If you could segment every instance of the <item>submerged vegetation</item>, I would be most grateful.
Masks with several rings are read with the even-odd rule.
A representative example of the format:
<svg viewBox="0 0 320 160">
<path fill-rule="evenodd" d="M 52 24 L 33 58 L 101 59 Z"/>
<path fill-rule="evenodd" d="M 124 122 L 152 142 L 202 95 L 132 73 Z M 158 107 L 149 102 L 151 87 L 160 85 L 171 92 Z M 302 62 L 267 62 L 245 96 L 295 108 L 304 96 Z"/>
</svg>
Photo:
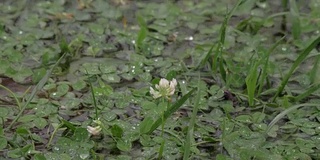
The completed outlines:
<svg viewBox="0 0 320 160">
<path fill-rule="evenodd" d="M 319 85 L 320 2 L 316 0 L 299 1 L 293 0 L 270 1 L 258 0 L 158 0 L 152 1 L 134 0 L 98 0 L 18 1 L 2 0 L 0 4 L 0 128 L 0 159 L 68 160 L 75 159 L 190 159 L 245 160 L 320 159 L 320 124 Z"/>
</svg>

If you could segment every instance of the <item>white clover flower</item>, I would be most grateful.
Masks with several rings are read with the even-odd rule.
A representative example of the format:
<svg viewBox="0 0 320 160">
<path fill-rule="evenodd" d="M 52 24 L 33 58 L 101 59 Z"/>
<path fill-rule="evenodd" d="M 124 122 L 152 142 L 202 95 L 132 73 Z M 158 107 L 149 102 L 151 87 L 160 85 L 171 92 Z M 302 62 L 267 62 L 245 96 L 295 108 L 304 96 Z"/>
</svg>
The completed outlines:
<svg viewBox="0 0 320 160">
<path fill-rule="evenodd" d="M 150 88 L 150 93 L 152 94 L 153 98 L 157 99 L 157 98 L 161 97 L 165 97 L 167 98 L 172 95 L 174 94 L 176 85 L 177 85 L 177 83 L 176 79 L 172 79 L 172 81 L 168 81 L 167 79 L 162 78 L 159 83 L 159 85 L 157 84 L 155 85 L 155 89 L 151 87 Z"/>
<path fill-rule="evenodd" d="M 87 130 L 90 134 L 95 135 L 99 135 L 101 130 L 103 129 L 99 126 L 94 127 L 90 126 L 87 126 Z"/>
</svg>

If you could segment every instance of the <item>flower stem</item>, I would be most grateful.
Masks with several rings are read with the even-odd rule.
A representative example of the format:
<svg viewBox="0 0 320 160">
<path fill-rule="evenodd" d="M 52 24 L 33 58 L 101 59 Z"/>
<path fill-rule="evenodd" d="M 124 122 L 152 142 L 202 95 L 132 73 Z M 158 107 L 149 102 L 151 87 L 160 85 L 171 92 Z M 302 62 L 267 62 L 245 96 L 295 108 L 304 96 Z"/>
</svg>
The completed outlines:
<svg viewBox="0 0 320 160">
<path fill-rule="evenodd" d="M 160 160 L 162 157 L 164 146 L 165 142 L 164 133 L 164 128 L 165 122 L 164 115 L 165 111 L 167 108 L 169 104 L 169 100 L 165 109 L 162 113 L 161 118 L 162 116 L 161 134 L 161 136 L 162 140 L 161 145 L 159 149 L 158 159 Z M 164 102 L 165 98 L 162 98 L 162 102 Z"/>
</svg>

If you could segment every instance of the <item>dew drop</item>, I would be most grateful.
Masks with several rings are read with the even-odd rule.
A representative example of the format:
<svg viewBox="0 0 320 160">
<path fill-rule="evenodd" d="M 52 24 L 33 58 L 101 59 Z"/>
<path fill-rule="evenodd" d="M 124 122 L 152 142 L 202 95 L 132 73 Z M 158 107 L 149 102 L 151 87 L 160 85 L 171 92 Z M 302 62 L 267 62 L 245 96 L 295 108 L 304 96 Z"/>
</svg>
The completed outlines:
<svg viewBox="0 0 320 160">
<path fill-rule="evenodd" d="M 193 40 L 193 36 L 190 36 L 184 39 L 187 40 L 192 41 Z"/>
<path fill-rule="evenodd" d="M 61 149 L 58 147 L 53 147 L 53 150 L 58 151 Z"/>
</svg>

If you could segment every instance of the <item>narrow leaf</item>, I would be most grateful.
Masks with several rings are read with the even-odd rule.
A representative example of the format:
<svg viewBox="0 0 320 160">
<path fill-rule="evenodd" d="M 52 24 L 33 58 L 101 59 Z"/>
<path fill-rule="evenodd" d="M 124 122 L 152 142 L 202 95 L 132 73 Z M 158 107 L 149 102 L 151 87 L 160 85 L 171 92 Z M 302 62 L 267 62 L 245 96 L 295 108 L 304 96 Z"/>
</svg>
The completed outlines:
<svg viewBox="0 0 320 160">
<path fill-rule="evenodd" d="M 300 53 L 298 57 L 295 61 L 291 67 L 289 71 L 282 81 L 277 91 L 277 92 L 273 98 L 272 102 L 273 100 L 273 103 L 276 99 L 282 92 L 284 88 L 288 82 L 289 79 L 295 70 L 305 59 L 310 53 L 320 42 L 320 36 L 316 39 L 307 47 Z"/>
<path fill-rule="evenodd" d="M 264 62 L 262 71 L 261 76 L 259 83 L 259 88 L 257 93 L 258 97 L 262 91 L 262 89 L 264 85 L 264 81 L 266 80 L 268 72 L 267 71 L 269 64 L 269 59 L 270 55 L 278 45 L 282 42 L 285 37 L 284 35 L 283 37 L 276 42 L 267 52 L 264 58 Z"/>
<path fill-rule="evenodd" d="M 246 78 L 246 82 L 248 98 L 249 105 L 252 106 L 254 105 L 254 101 L 255 93 L 257 84 L 258 76 L 258 72 L 257 70 L 259 63 L 257 62 L 251 67 L 249 75 Z"/>
<path fill-rule="evenodd" d="M 194 105 L 191 119 L 188 127 L 188 131 L 186 139 L 184 146 L 184 151 L 183 160 L 187 160 L 189 159 L 191 144 L 191 142 L 195 140 L 194 139 L 192 140 L 194 131 L 194 127 L 197 115 L 197 113 L 199 108 L 200 98 L 201 100 L 200 94 L 201 90 L 200 89 L 200 74 L 199 76 L 198 83 L 198 87 L 197 94 Z"/>
<path fill-rule="evenodd" d="M 275 124 L 286 115 L 291 112 L 301 107 L 318 107 L 319 105 L 320 104 L 306 103 L 305 104 L 301 104 L 293 106 L 283 111 L 279 114 L 272 120 L 268 126 L 267 130 L 266 131 L 267 134 Z"/>
<path fill-rule="evenodd" d="M 194 88 L 185 95 L 175 103 L 166 111 L 164 113 L 163 120 L 162 117 L 159 117 L 153 124 L 151 128 L 147 134 L 150 134 L 161 125 L 163 121 L 164 121 L 171 115 L 179 109 L 184 103 L 187 99 L 189 99 L 192 94 L 196 89 L 197 88 Z"/>
</svg>

